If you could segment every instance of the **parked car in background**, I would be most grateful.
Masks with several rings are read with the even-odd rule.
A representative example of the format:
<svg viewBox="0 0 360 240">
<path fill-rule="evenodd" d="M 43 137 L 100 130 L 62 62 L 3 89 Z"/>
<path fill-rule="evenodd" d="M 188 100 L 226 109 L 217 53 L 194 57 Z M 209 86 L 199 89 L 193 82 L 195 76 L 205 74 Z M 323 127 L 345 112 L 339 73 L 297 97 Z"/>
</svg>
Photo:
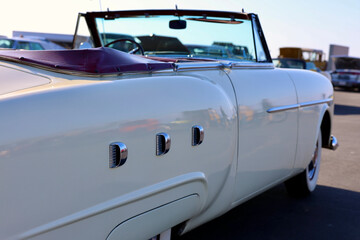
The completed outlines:
<svg viewBox="0 0 360 240">
<path fill-rule="evenodd" d="M 214 41 L 213 46 L 221 46 L 226 48 L 231 55 L 233 57 L 238 59 L 247 60 L 252 60 L 252 55 L 250 54 L 247 46 L 234 45 L 232 42 L 215 42 Z"/>
<path fill-rule="evenodd" d="M 336 70 L 332 72 L 331 73 L 333 87 L 337 87 L 351 89 L 355 89 L 360 90 L 360 58 L 355 57 L 343 56 L 333 56 L 332 58 L 334 63 L 335 63 Z"/>
<path fill-rule="evenodd" d="M 185 233 L 215 218 L 272 187 L 284 182 L 289 194 L 296 196 L 307 196 L 315 190 L 320 170 L 322 148 L 337 149 L 337 140 L 331 133 L 334 107 L 334 92 L 330 81 L 315 72 L 274 68 L 258 15 L 238 12 L 172 9 L 166 10 L 110 11 L 79 14 L 79 23 L 89 24 L 76 29 L 89 29 L 89 38 L 74 36 L 74 46 L 84 46 L 81 41 L 94 48 L 67 50 L 32 51 L 0 51 L 0 239 L 62 240 L 67 239 L 87 240 L 152 239 L 169 240 L 172 235 Z M 197 45 L 205 46 L 214 43 L 229 42 L 247 52 L 245 57 L 193 57 L 186 46 Z M 115 43 L 130 43 L 124 49 Z M 108 42 L 109 34 L 116 37 Z"/>
<path fill-rule="evenodd" d="M 187 49 L 189 50 L 191 55 L 195 57 L 207 57 L 214 58 L 227 59 L 231 57 L 231 56 L 229 52 L 225 47 L 214 45 L 186 45 Z"/>
<path fill-rule="evenodd" d="M 285 68 L 302 69 L 307 69 L 307 66 L 306 61 L 300 59 L 284 58 L 276 58 L 272 60 L 274 64 L 275 67 L 281 68 Z M 312 68 L 311 70 L 313 70 Z M 316 71 L 316 68 L 315 69 Z"/>
<path fill-rule="evenodd" d="M 12 49 L 33 50 L 52 50 L 57 49 L 59 50 L 64 48 L 54 43 L 47 41 L 40 40 L 27 38 L 17 37 L 10 38 L 4 37 L 0 37 L 0 48 L 7 49 Z"/>
<path fill-rule="evenodd" d="M 331 77 L 329 73 L 324 71 L 321 71 L 313 62 L 309 62 L 304 60 L 299 59 L 287 58 L 277 58 L 273 59 L 274 66 L 278 68 L 287 68 L 300 69 L 309 70 L 320 73 L 331 81 Z"/>
</svg>

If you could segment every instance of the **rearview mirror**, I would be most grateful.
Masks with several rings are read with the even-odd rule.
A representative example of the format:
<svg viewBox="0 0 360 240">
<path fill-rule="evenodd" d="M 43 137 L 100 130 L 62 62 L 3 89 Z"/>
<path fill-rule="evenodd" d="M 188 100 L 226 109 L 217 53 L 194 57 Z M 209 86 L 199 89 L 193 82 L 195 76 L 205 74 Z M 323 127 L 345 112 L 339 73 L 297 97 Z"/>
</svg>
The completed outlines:
<svg viewBox="0 0 360 240">
<path fill-rule="evenodd" d="M 169 28 L 174 29 L 185 29 L 186 27 L 186 21 L 184 20 L 171 20 L 169 23 Z"/>
</svg>

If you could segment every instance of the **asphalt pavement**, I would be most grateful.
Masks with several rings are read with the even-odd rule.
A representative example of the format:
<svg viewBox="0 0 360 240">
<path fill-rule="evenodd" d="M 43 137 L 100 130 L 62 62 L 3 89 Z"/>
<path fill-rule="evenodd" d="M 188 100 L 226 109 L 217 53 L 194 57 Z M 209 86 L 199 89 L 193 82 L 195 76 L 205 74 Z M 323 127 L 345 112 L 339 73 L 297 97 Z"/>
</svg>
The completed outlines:
<svg viewBox="0 0 360 240">
<path fill-rule="evenodd" d="M 201 239 L 212 240 L 249 239 L 304 240 L 321 239 L 360 240 L 360 92 L 344 91 L 336 90 L 335 95 L 335 112 L 332 131 L 340 143 L 340 147 L 335 151 L 323 149 L 320 174 L 317 188 L 311 196 L 303 199 L 295 199 L 288 196 L 283 184 L 272 189 L 239 206 L 222 216 L 199 227 L 179 238 L 181 240 L 197 240 Z"/>
</svg>

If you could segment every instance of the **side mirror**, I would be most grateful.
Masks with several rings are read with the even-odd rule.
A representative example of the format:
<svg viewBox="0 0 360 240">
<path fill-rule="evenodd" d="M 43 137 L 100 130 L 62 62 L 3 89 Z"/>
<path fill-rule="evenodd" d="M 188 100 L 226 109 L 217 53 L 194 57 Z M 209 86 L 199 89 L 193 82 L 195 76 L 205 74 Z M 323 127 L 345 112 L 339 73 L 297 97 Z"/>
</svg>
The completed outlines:
<svg viewBox="0 0 360 240">
<path fill-rule="evenodd" d="M 169 23 L 169 28 L 172 29 L 186 29 L 186 21 L 184 20 L 171 20 Z"/>
</svg>

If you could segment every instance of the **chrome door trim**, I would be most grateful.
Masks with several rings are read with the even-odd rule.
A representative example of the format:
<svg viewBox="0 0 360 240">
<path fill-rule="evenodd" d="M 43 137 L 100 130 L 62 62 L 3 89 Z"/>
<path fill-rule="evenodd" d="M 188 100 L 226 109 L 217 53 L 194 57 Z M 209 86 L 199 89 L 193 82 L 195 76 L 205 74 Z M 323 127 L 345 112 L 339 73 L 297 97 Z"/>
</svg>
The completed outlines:
<svg viewBox="0 0 360 240">
<path fill-rule="evenodd" d="M 319 100 L 306 102 L 300 103 L 299 104 L 287 105 L 278 107 L 274 107 L 267 110 L 268 113 L 274 113 L 279 112 L 286 111 L 294 109 L 302 108 L 311 106 L 323 104 L 327 103 L 330 106 L 333 101 L 332 97 L 327 99 Z"/>
<path fill-rule="evenodd" d="M 271 108 L 266 111 L 269 113 L 273 113 L 285 111 L 296 109 L 298 109 L 300 106 L 300 104 L 295 104 L 293 105 L 289 105 L 277 107 Z"/>
<path fill-rule="evenodd" d="M 327 103 L 327 104 L 331 104 L 333 100 L 332 98 L 328 98 L 328 99 L 319 100 L 306 102 L 302 103 L 300 103 L 300 107 L 306 107 L 315 105 Z"/>
</svg>

